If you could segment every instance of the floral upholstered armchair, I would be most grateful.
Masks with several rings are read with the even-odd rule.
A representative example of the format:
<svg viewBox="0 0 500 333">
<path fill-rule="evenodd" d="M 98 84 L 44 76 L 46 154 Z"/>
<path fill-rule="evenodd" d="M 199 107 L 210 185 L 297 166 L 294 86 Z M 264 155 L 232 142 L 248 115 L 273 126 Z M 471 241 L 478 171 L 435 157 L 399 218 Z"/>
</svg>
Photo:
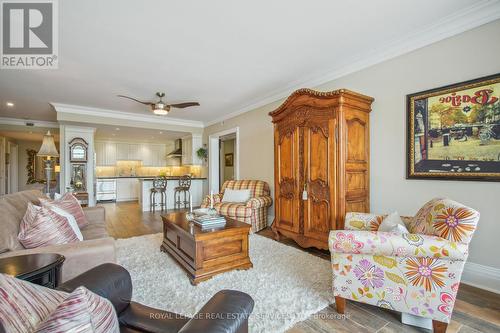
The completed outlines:
<svg viewBox="0 0 500 333">
<path fill-rule="evenodd" d="M 402 218 L 410 233 L 379 232 L 378 228 L 385 216 L 361 213 L 347 213 L 345 220 L 345 230 L 330 231 L 329 246 L 332 255 L 333 275 L 333 291 L 338 312 L 344 313 L 345 299 L 353 300 L 432 319 L 435 332 L 445 332 L 451 317 L 464 265 L 468 255 L 468 246 L 479 220 L 479 212 L 449 199 L 433 199 L 424 205 L 414 217 Z"/>
<path fill-rule="evenodd" d="M 272 204 L 272 200 L 269 187 L 266 182 L 259 180 L 229 180 L 224 183 L 220 193 L 214 195 L 214 207 L 217 211 L 220 214 L 251 225 L 252 232 L 256 232 L 267 227 L 267 213 L 268 209 Z M 250 198 L 246 203 L 222 202 L 225 189 L 241 190 L 246 189 L 250 189 Z M 201 207 L 210 207 L 211 199 L 208 194 L 203 201 Z"/>
</svg>

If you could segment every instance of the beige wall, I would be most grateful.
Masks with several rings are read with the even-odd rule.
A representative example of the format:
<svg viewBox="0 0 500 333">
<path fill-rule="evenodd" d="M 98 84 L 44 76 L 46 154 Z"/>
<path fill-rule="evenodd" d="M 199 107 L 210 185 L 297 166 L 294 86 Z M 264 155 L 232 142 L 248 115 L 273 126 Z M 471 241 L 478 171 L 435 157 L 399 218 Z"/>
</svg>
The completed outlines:
<svg viewBox="0 0 500 333">
<path fill-rule="evenodd" d="M 28 189 L 30 187 L 26 184 L 27 178 L 27 172 L 26 167 L 28 160 L 28 156 L 26 150 L 31 149 L 38 151 L 41 145 L 41 142 L 35 141 L 17 141 L 18 147 L 18 190 L 21 191 Z"/>
<path fill-rule="evenodd" d="M 280 103 L 274 103 L 270 106 L 266 106 L 243 114 L 234 118 L 226 120 L 222 123 L 215 124 L 206 128 L 204 134 L 203 139 L 205 143 L 208 141 L 208 136 L 212 134 L 237 127 L 239 127 L 239 179 L 254 179 L 266 181 L 270 186 L 272 192 L 274 187 L 274 176 L 273 161 L 274 157 L 273 146 L 273 129 L 270 117 L 266 114 L 272 109 L 272 105 L 276 106 Z"/>
<path fill-rule="evenodd" d="M 371 211 L 376 212 L 390 212 L 396 210 L 400 213 L 413 215 L 422 204 L 433 197 L 442 196 L 449 197 L 475 208 L 482 212 L 479 227 L 471 245 L 469 261 L 479 264 L 500 268 L 500 256 L 491 254 L 498 252 L 498 238 L 500 234 L 500 182 L 486 182 L 413 180 L 405 180 L 405 143 L 406 133 L 405 98 L 406 94 L 412 93 L 500 72 L 500 43 L 497 42 L 500 35 L 500 19 L 489 24 L 349 75 L 317 87 L 318 90 L 332 90 L 340 88 L 348 88 L 375 98 L 371 119 Z M 281 101 L 260 108 L 206 128 L 205 136 L 225 129 L 240 126 L 240 179 L 251 178 L 266 180 L 272 187 L 273 179 L 273 145 L 272 124 L 267 113 L 279 105 Z"/>
</svg>

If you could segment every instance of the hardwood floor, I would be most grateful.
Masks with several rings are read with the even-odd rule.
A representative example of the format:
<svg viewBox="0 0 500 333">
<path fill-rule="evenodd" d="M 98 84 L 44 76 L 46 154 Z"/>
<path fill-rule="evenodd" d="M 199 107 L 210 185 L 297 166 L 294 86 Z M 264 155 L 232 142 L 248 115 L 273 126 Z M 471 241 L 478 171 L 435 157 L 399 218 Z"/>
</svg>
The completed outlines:
<svg viewBox="0 0 500 333">
<path fill-rule="evenodd" d="M 345 316 L 338 315 L 333 304 L 329 306 L 305 320 L 297 324 L 286 333 L 316 333 L 339 332 L 378 332 L 382 333 L 397 332 L 430 332 L 429 330 L 421 329 L 411 326 L 400 324 L 400 314 L 395 312 L 360 303 L 347 301 Z M 452 320 L 448 327 L 447 333 L 459 332 L 464 333 L 472 333 L 483 332 L 487 333 L 500 332 L 500 295 L 470 286 L 461 284 L 455 305 Z M 105 207 L 106 213 L 107 228 L 110 235 L 116 238 L 125 238 L 153 233 L 162 232 L 161 212 L 152 213 L 148 212 L 141 212 L 137 202 L 99 204 Z M 305 251 L 329 261 L 331 256 L 328 251 L 313 249 L 306 249 Z M 273 232 L 268 228 L 258 233 L 262 236 L 273 239 Z M 304 250 L 297 246 L 295 242 L 289 239 L 284 238 L 279 242 Z"/>
</svg>

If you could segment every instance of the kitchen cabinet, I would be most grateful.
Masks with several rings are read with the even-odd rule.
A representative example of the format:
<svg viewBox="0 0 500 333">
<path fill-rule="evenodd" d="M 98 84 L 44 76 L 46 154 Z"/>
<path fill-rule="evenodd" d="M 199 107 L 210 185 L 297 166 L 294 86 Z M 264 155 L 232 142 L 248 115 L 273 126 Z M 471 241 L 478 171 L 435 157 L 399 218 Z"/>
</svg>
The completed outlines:
<svg viewBox="0 0 500 333">
<path fill-rule="evenodd" d="M 105 142 L 104 157 L 104 161 L 106 166 L 114 166 L 116 163 L 116 144 L 111 142 L 107 142 L 106 144 Z"/>
<path fill-rule="evenodd" d="M 116 146 L 116 160 L 127 160 L 129 159 L 128 154 L 129 156 L 129 145 L 126 143 L 117 143 Z"/>
<path fill-rule="evenodd" d="M 115 166 L 117 161 L 122 160 L 133 160 L 142 161 L 142 165 L 146 167 L 164 167 L 168 165 L 179 165 L 178 159 L 172 159 L 177 163 L 172 164 L 168 163 L 171 159 L 167 159 L 166 157 L 168 144 L 150 144 L 148 143 L 142 144 L 120 143 L 110 142 L 95 142 L 96 160 L 96 166 Z"/>
<path fill-rule="evenodd" d="M 95 142 L 96 162 L 96 166 L 114 166 L 116 163 L 116 144 L 111 142 Z"/>
<path fill-rule="evenodd" d="M 121 178 L 116 180 L 116 201 L 133 201 L 138 200 L 139 196 L 139 178 Z"/>
<path fill-rule="evenodd" d="M 95 145 L 96 162 L 96 166 L 101 166 L 105 165 L 104 162 L 105 157 L 104 159 L 105 143 L 103 142 L 96 142 Z"/>
<path fill-rule="evenodd" d="M 152 150 L 152 146 L 148 144 L 141 144 L 140 147 L 140 156 L 142 161 L 142 165 L 147 167 L 156 166 L 154 159 L 155 159 Z"/>
<path fill-rule="evenodd" d="M 202 147 L 202 136 L 198 134 L 194 134 L 189 136 L 182 138 L 182 165 L 202 165 L 202 160 L 198 158 L 197 154 L 197 150 Z"/>
<path fill-rule="evenodd" d="M 129 144 L 128 147 L 128 159 L 131 160 L 142 160 L 141 155 L 141 149 L 140 151 L 141 145 L 137 144 Z"/>
</svg>

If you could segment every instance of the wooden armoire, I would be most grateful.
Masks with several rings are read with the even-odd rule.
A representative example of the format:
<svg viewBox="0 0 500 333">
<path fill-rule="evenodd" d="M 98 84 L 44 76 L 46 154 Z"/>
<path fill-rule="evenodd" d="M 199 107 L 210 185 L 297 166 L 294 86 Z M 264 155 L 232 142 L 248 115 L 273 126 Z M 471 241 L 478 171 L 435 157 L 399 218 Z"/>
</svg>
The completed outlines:
<svg viewBox="0 0 500 333">
<path fill-rule="evenodd" d="M 269 114 L 274 125 L 275 218 L 272 228 L 277 238 L 281 235 L 294 239 L 300 246 L 328 249 L 328 236 L 330 230 L 343 228 L 345 213 L 350 211 L 369 212 L 369 115 L 373 98 L 344 89 L 328 92 L 320 92 L 308 89 L 296 90 L 279 108 Z"/>
</svg>

